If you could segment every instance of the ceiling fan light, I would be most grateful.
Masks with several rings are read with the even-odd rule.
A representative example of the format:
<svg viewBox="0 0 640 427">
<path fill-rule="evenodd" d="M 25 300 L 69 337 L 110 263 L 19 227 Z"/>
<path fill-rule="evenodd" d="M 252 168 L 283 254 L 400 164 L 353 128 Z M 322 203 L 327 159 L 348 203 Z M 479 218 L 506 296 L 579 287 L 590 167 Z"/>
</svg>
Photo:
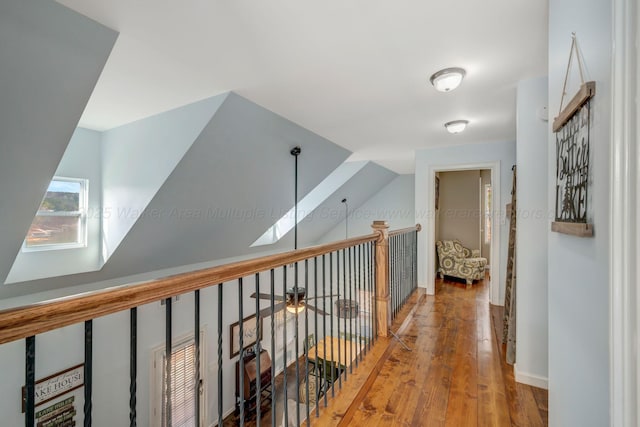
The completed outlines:
<svg viewBox="0 0 640 427">
<path fill-rule="evenodd" d="M 457 134 L 463 132 L 466 128 L 468 124 L 468 120 L 454 120 L 456 121 L 451 121 L 444 124 L 444 126 L 450 134 Z"/>
<path fill-rule="evenodd" d="M 430 81 L 435 88 L 437 90 L 441 92 L 448 92 L 453 90 L 457 88 L 461 83 L 466 73 L 465 69 L 459 68 L 446 68 L 435 73 L 430 77 Z"/>
<path fill-rule="evenodd" d="M 299 302 L 297 306 L 295 304 L 289 305 L 286 306 L 286 310 L 293 314 L 298 314 L 304 311 L 305 309 L 305 305 L 303 302 Z"/>
</svg>

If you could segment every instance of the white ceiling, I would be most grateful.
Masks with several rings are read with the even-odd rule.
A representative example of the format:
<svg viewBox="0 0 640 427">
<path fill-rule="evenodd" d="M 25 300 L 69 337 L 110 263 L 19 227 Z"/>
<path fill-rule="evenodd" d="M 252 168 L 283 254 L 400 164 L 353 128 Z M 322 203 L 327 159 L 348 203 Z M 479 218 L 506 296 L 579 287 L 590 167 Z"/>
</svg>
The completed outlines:
<svg viewBox="0 0 640 427">
<path fill-rule="evenodd" d="M 515 140 L 515 89 L 518 81 L 547 74 L 547 0 L 539 0 L 327 0 L 315 2 L 296 0 L 251 1 L 247 0 L 57 0 L 63 4 L 121 33 L 79 125 L 98 130 L 105 130 L 223 92 L 233 91 L 352 151 L 354 160 L 372 160 L 398 173 L 413 173 L 414 150 L 438 145 Z M 437 93 L 427 79 L 438 69 L 453 66 L 464 67 L 468 74 L 461 87 L 450 93 Z M 442 123 L 463 118 L 471 122 L 464 134 L 448 135 Z"/>
</svg>

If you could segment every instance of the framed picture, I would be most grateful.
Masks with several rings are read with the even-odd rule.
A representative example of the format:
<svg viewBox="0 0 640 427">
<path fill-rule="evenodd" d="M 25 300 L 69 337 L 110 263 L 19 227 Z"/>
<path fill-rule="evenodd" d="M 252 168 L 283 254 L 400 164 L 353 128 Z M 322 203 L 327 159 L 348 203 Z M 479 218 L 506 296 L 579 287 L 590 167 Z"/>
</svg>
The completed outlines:
<svg viewBox="0 0 640 427">
<path fill-rule="evenodd" d="M 253 346 L 257 341 L 261 341 L 263 337 L 262 319 L 260 319 L 260 329 L 258 326 L 256 315 L 253 315 L 243 319 L 243 350 Z M 230 358 L 237 356 L 240 352 L 240 330 L 239 321 L 230 325 Z"/>
</svg>

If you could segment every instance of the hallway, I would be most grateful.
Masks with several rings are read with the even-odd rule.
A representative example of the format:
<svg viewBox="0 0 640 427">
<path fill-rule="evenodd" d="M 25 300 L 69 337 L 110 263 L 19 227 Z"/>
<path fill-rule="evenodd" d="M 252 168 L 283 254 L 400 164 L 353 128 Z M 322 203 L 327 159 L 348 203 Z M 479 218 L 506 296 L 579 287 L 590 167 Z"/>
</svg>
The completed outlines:
<svg viewBox="0 0 640 427">
<path fill-rule="evenodd" d="M 436 280 L 436 297 L 420 295 L 411 319 L 399 334 L 412 351 L 408 351 L 396 344 L 368 391 L 345 414 L 339 425 L 360 426 L 541 426 L 547 425 L 547 391 L 525 385 L 515 383 L 512 367 L 503 362 L 503 347 L 497 338 L 494 318 L 501 326 L 501 307 L 491 307 L 488 302 L 489 278 L 467 290 L 464 284 L 447 280 Z"/>
</svg>

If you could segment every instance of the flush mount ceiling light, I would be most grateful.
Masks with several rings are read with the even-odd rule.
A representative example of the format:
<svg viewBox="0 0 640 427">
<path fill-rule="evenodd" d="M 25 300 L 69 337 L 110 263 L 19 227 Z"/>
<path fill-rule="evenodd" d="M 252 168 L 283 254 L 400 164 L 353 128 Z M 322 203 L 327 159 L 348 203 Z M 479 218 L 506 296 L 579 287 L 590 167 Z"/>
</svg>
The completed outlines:
<svg viewBox="0 0 640 427">
<path fill-rule="evenodd" d="M 449 133 L 456 134 L 461 132 L 464 131 L 469 122 L 467 121 L 469 120 L 454 120 L 456 121 L 451 121 L 444 124 L 444 126 L 447 130 Z"/>
<path fill-rule="evenodd" d="M 457 88 L 461 83 L 466 73 L 464 69 L 460 68 L 446 68 L 435 73 L 430 77 L 430 81 L 436 90 L 443 92 L 448 92 L 453 90 Z"/>
</svg>

